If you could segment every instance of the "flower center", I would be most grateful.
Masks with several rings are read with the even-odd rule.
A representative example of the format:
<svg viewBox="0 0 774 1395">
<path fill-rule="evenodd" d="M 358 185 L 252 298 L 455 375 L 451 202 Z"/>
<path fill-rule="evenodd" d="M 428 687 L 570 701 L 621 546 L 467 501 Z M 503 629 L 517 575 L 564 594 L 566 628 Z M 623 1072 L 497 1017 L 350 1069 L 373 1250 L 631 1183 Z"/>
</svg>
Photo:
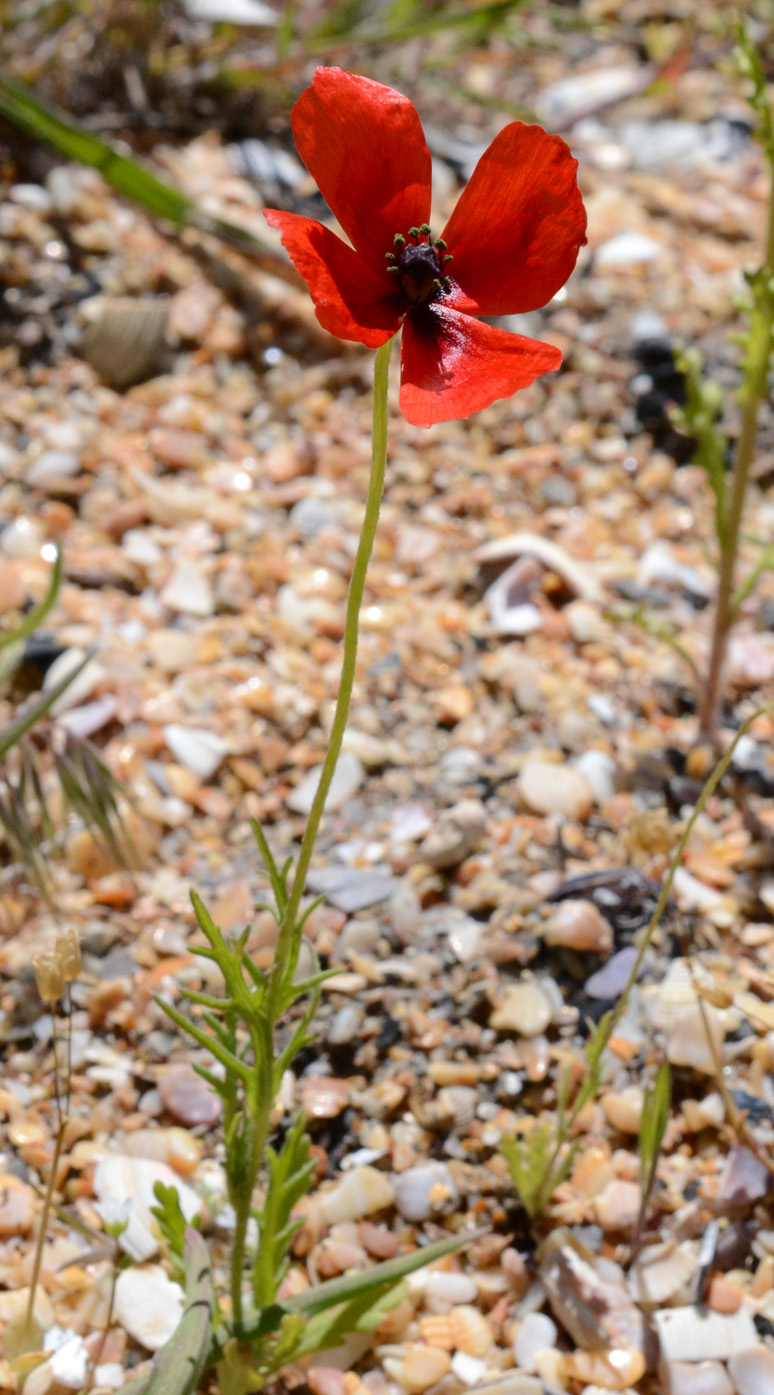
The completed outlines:
<svg viewBox="0 0 774 1395">
<path fill-rule="evenodd" d="M 443 272 L 444 265 L 453 260 L 452 255 L 446 252 L 446 243 L 442 240 L 433 241 L 429 224 L 409 228 L 408 238 L 396 233 L 394 240 L 395 252 L 386 253 L 387 271 L 397 277 L 402 291 L 409 305 L 421 305 L 451 290 L 451 281 Z"/>
</svg>

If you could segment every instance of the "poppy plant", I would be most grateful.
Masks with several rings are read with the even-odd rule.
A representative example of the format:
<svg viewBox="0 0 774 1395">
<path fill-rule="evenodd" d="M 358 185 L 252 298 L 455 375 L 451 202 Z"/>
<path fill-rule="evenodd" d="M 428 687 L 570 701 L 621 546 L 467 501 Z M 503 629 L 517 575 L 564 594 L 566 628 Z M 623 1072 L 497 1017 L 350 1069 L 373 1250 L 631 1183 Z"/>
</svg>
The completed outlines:
<svg viewBox="0 0 774 1395">
<path fill-rule="evenodd" d="M 429 224 L 431 197 L 431 159 L 417 111 L 405 96 L 375 81 L 334 68 L 321 68 L 293 108 L 292 125 L 297 149 L 352 246 L 315 220 L 276 210 L 265 210 L 269 223 L 280 230 L 284 246 L 310 290 L 321 325 L 336 336 L 376 348 L 385 344 L 402 328 L 400 408 L 408 421 L 424 428 L 441 421 L 466 417 L 530 384 L 537 376 L 559 367 L 562 353 L 553 346 L 496 328 L 473 317 L 524 313 L 544 306 L 568 279 L 585 239 L 585 212 L 576 180 L 577 162 L 562 139 L 535 126 L 514 122 L 503 129 L 482 156 L 440 237 L 434 239 Z"/>
</svg>

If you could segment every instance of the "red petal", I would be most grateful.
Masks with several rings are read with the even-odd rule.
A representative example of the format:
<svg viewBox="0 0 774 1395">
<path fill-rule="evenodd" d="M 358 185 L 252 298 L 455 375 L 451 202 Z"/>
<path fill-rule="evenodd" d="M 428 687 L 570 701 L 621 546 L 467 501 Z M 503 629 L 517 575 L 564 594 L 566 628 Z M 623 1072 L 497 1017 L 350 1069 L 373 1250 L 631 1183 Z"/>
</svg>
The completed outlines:
<svg viewBox="0 0 774 1395">
<path fill-rule="evenodd" d="M 435 303 L 409 313 L 404 326 L 402 339 L 400 407 L 407 420 L 414 425 L 426 427 L 438 422 L 466 417 L 530 384 L 538 376 L 561 366 L 561 352 L 553 346 L 489 326 L 447 306 Z"/>
<path fill-rule="evenodd" d="M 586 216 L 576 178 L 577 162 L 562 139 L 535 126 L 512 123 L 498 135 L 481 158 L 442 235 L 453 257 L 448 270 L 465 294 L 465 310 L 486 315 L 522 313 L 544 306 L 565 282 L 574 268 L 579 248 L 585 243 Z"/>
<path fill-rule="evenodd" d="M 299 154 L 316 181 L 323 196 L 357 251 L 377 273 L 384 274 L 386 253 L 392 251 L 394 234 L 406 234 L 409 227 L 427 222 L 430 214 L 431 161 L 418 115 L 412 103 L 401 94 L 375 81 L 334 68 L 318 68 L 311 84 L 293 107 L 292 126 Z"/>
<path fill-rule="evenodd" d="M 385 278 L 381 278 L 350 248 L 330 231 L 314 220 L 275 210 L 264 210 L 267 221 L 281 231 L 283 245 L 309 288 L 319 322 L 326 330 L 340 338 L 359 342 L 369 347 L 379 347 L 393 335 L 399 326 L 400 297 Z"/>
</svg>

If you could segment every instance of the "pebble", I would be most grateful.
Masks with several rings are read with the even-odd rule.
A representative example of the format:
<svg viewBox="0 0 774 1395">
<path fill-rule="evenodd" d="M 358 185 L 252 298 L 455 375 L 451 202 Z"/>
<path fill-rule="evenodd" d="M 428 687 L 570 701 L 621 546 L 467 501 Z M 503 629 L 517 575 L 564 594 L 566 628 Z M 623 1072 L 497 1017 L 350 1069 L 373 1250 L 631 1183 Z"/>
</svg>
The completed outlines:
<svg viewBox="0 0 774 1395">
<path fill-rule="evenodd" d="M 597 804 L 601 804 L 614 797 L 616 790 L 617 765 L 612 757 L 604 752 L 592 749 L 582 753 L 574 758 L 573 765 L 586 782 Z"/>
<path fill-rule="evenodd" d="M 299 1104 L 304 1113 L 311 1118 L 326 1119 L 338 1117 L 349 1104 L 351 1093 L 349 1082 L 330 1077 L 310 1076 L 303 1078 L 299 1084 Z"/>
<path fill-rule="evenodd" d="M 550 1317 L 540 1312 L 531 1312 L 524 1318 L 512 1346 L 514 1358 L 517 1366 L 529 1372 L 536 1371 L 535 1356 L 537 1352 L 557 1346 L 558 1329 Z"/>
<path fill-rule="evenodd" d="M 615 954 L 597 971 L 588 978 L 584 984 L 584 991 L 590 997 L 603 1001 L 618 998 L 626 987 L 638 956 L 637 946 L 627 946 Z"/>
<path fill-rule="evenodd" d="M 603 1096 L 602 1105 L 605 1114 L 612 1127 L 622 1133 L 635 1135 L 639 1133 L 642 1115 L 644 1096 L 643 1088 L 638 1085 L 630 1085 L 619 1091 L 611 1091 Z"/>
<path fill-rule="evenodd" d="M 0 1238 L 28 1234 L 32 1229 L 38 1209 L 37 1199 L 33 1190 L 13 1175 L 2 1173 L 0 1177 Z"/>
<path fill-rule="evenodd" d="M 176 613 L 190 615 L 200 618 L 208 618 L 214 614 L 215 604 L 212 587 L 207 577 L 193 561 L 184 560 L 177 565 L 162 590 L 159 598 L 163 605 Z"/>
<path fill-rule="evenodd" d="M 616 1178 L 610 1182 L 601 1194 L 594 1199 L 593 1205 L 595 1218 L 605 1232 L 617 1231 L 629 1229 L 635 1224 L 640 1210 L 641 1196 L 639 1185 L 634 1182 Z"/>
<path fill-rule="evenodd" d="M 480 800 L 471 798 L 463 800 L 441 813 L 436 824 L 422 841 L 418 850 L 419 858 L 435 869 L 443 870 L 458 866 L 478 847 L 487 827 L 487 815 L 485 807 Z"/>
<path fill-rule="evenodd" d="M 202 779 L 207 780 L 216 772 L 228 750 L 227 742 L 219 735 L 205 729 L 190 728 L 175 724 L 167 724 L 161 729 L 167 747 L 179 763 Z"/>
<path fill-rule="evenodd" d="M 114 1302 L 114 1317 L 138 1343 L 150 1351 L 160 1351 L 173 1336 L 184 1311 L 185 1297 L 181 1286 L 170 1279 L 160 1265 L 137 1264 L 119 1273 L 116 1283 Z"/>
<path fill-rule="evenodd" d="M 744 1306 L 730 1316 L 692 1306 L 681 1306 L 654 1311 L 653 1318 L 664 1360 L 675 1360 L 687 1362 L 709 1360 L 723 1361 L 746 1352 L 757 1344 L 757 1333 L 751 1312 Z"/>
<path fill-rule="evenodd" d="M 553 1013 L 552 1005 L 547 996 L 541 989 L 537 980 L 526 979 L 521 982 L 505 989 L 498 996 L 495 1008 L 490 1018 L 490 1025 L 496 1030 L 517 1032 L 526 1037 L 537 1036 L 545 1031 L 552 1019 Z"/>
<path fill-rule="evenodd" d="M 320 1197 L 320 1213 L 326 1225 L 348 1221 L 355 1221 L 391 1206 L 395 1199 L 395 1191 L 389 1178 L 372 1166 L 365 1165 L 347 1171 L 333 1188 Z"/>
<path fill-rule="evenodd" d="M 723 1171 L 718 1192 L 718 1200 L 723 1206 L 724 1210 L 731 1207 L 748 1207 L 768 1196 L 774 1182 L 770 1170 L 745 1146 L 735 1146 L 730 1153 Z"/>
<path fill-rule="evenodd" d="M 581 823 L 587 819 L 591 808 L 591 793 L 588 783 L 580 772 L 571 765 L 556 763 L 530 757 L 524 763 L 519 774 L 517 784 L 519 796 L 527 808 L 538 814 L 556 814 Z"/>
<path fill-rule="evenodd" d="M 44 537 L 41 526 L 35 519 L 24 517 L 17 517 L 0 529 L 0 551 L 10 558 L 26 558 L 39 556 Z"/>
<path fill-rule="evenodd" d="M 34 488 L 44 486 L 51 482 L 78 475 L 80 468 L 80 460 L 76 452 L 60 450 L 48 450 L 36 457 L 25 469 L 25 481 Z"/>
<path fill-rule="evenodd" d="M 50 710 L 55 716 L 82 705 L 91 695 L 94 690 L 106 677 L 106 670 L 95 658 L 91 658 L 55 701 Z M 50 692 L 69 675 L 73 674 L 86 657 L 86 651 L 75 647 L 67 649 L 57 657 L 47 670 L 43 683 L 43 692 Z"/>
<path fill-rule="evenodd" d="M 337 762 L 325 802 L 325 809 L 329 812 L 341 809 L 361 787 L 365 779 L 365 772 L 362 764 L 358 757 L 347 751 L 342 751 Z M 304 777 L 287 798 L 287 807 L 298 814 L 309 815 L 320 781 L 323 766 L 317 766 Z"/>
<path fill-rule="evenodd" d="M 662 255 L 664 250 L 661 244 L 641 233 L 632 230 L 621 232 L 601 245 L 596 252 L 597 266 L 603 267 L 641 265 L 655 260 Z"/>
<path fill-rule="evenodd" d="M 613 931 L 609 923 L 601 914 L 592 901 L 568 898 L 560 902 L 543 928 L 543 939 L 548 946 L 561 946 L 577 950 L 609 954 L 613 948 Z"/>
<path fill-rule="evenodd" d="M 451 1304 L 471 1304 L 477 1296 L 478 1290 L 473 1278 L 465 1274 L 440 1270 L 431 1270 L 427 1276 L 425 1290 L 426 1297 L 439 1299 Z"/>
<path fill-rule="evenodd" d="M 659 1368 L 659 1376 L 663 1386 L 663 1395 L 735 1395 L 735 1387 L 723 1365 L 716 1361 L 701 1361 L 694 1363 L 676 1360 L 663 1362 Z"/>
<path fill-rule="evenodd" d="M 728 1362 L 728 1369 L 735 1386 L 737 1395 L 769 1395 L 774 1389 L 774 1353 L 761 1343 L 757 1343 L 749 1349 L 731 1356 Z"/>
<path fill-rule="evenodd" d="M 459 1193 L 451 1172 L 446 1164 L 439 1162 L 429 1162 L 419 1164 L 393 1176 L 394 1198 L 396 1207 L 405 1220 L 416 1222 L 424 1221 L 458 1204 Z"/>
<path fill-rule="evenodd" d="M 399 884 L 388 868 L 376 867 L 370 868 L 333 866 L 310 869 L 307 879 L 307 888 L 316 893 L 323 893 L 330 904 L 349 915 L 382 903 L 390 899 Z M 326 799 L 326 809 L 330 805 Z"/>
<path fill-rule="evenodd" d="M 442 1380 L 451 1370 L 451 1358 L 447 1352 L 420 1344 L 413 1344 L 404 1349 L 401 1357 L 387 1356 L 383 1358 L 384 1371 L 409 1395 L 419 1395 Z"/>
<path fill-rule="evenodd" d="M 158 1088 L 160 1097 L 165 1109 L 182 1124 L 188 1127 L 198 1126 L 211 1127 L 220 1119 L 222 1112 L 222 1101 L 189 1063 L 177 1062 L 169 1065 L 162 1070 L 158 1078 Z"/>
</svg>

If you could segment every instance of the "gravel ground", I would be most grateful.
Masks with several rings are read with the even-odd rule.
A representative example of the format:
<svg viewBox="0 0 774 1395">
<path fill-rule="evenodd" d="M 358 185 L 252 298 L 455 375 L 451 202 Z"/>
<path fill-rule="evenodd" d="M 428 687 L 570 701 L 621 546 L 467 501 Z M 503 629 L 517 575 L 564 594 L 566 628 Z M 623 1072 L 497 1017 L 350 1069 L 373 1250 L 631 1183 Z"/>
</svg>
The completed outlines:
<svg viewBox="0 0 774 1395">
<path fill-rule="evenodd" d="M 589 242 L 568 285 L 546 309 L 505 325 L 562 347 L 563 369 L 470 420 L 421 431 L 401 421 L 394 381 L 387 489 L 367 593 L 352 716 L 309 886 L 327 897 L 306 930 L 323 962 L 339 971 L 324 987 L 317 1040 L 282 1085 L 282 1117 L 306 1110 L 319 1164 L 289 1282 L 303 1286 L 448 1233 L 485 1228 L 461 1256 L 420 1272 L 384 1327 L 286 1378 L 316 1395 L 451 1395 L 485 1386 L 495 1395 L 614 1390 L 653 1395 L 769 1395 L 774 1388 L 774 926 L 772 718 L 759 716 L 693 831 L 637 988 L 603 1059 L 603 1087 L 581 1116 L 575 1168 L 534 1224 L 521 1208 L 497 1143 L 555 1116 L 559 1078 L 581 1079 L 590 1024 L 619 999 L 681 830 L 701 790 L 707 754 L 695 749 L 695 678 L 707 652 L 714 578 L 711 494 L 667 412 L 681 388 L 670 354 L 676 342 L 699 346 L 728 393 L 728 430 L 734 434 L 734 299 L 761 253 L 768 180 L 739 95 L 708 31 L 654 88 L 640 39 L 649 22 L 667 42 L 670 21 L 632 4 L 632 34 L 592 2 L 580 10 L 597 27 L 548 45 L 542 18 L 524 19 L 536 45 L 512 67 L 498 38 L 456 56 L 447 88 L 427 78 L 416 43 L 389 56 L 348 55 L 352 67 L 404 87 L 428 122 L 439 227 L 472 163 L 514 106 L 527 106 L 572 143 L 589 216 Z M 178 239 L 114 196 L 94 173 L 58 163 L 36 178 L 29 151 L 12 146 L 0 203 L 5 314 L 0 331 L 0 617 L 9 628 L 45 590 L 57 539 L 64 547 L 66 579 L 26 686 L 52 685 L 75 654 L 94 654 L 57 709 L 47 743 L 88 736 L 131 797 L 132 869 L 72 820 L 49 854 L 53 907 L 11 861 L 1 875 L 0 1330 L 22 1309 L 53 1132 L 51 1018 L 42 1014 L 29 963 L 66 926 L 78 931 L 85 961 L 75 998 L 72 1113 L 59 1178 L 64 1211 L 46 1244 L 37 1306 L 57 1352 L 26 1383 L 28 1395 L 79 1388 L 107 1317 L 110 1268 L 66 1216 L 102 1231 L 96 1200 L 131 1195 L 140 1235 L 100 1358 L 96 1386 L 114 1390 L 168 1338 L 181 1298 L 162 1265 L 147 1213 L 153 1178 L 170 1168 L 194 1208 L 204 1200 L 215 1251 L 227 1233 L 218 1109 L 153 995 L 179 1002 L 181 986 L 207 987 L 188 892 L 196 886 L 224 931 L 250 926 L 256 962 L 271 963 L 273 921 L 253 908 L 266 889 L 248 820 L 258 817 L 278 858 L 297 848 L 336 693 L 346 592 L 370 462 L 370 355 L 321 332 L 302 289 L 197 234 Z M 269 237 L 259 210 L 277 195 L 245 175 L 245 151 L 208 134 L 158 142 L 155 160 L 208 208 Z M 724 741 L 769 696 L 774 669 L 774 583 L 767 574 L 744 607 L 731 647 Z M 641 1248 L 632 1243 L 640 1202 L 638 1138 L 644 1095 L 663 1059 L 674 1068 L 670 1117 Z M 774 524 L 771 423 L 765 411 L 750 503 L 747 564 Z M 272 127 L 288 162 L 287 206 L 308 212 L 317 198 L 284 144 L 287 116 Z M 0 699 L 1 725 L 24 699 L 18 683 Z M 15 1388 L 0 1356 L 0 1389 Z"/>
</svg>

